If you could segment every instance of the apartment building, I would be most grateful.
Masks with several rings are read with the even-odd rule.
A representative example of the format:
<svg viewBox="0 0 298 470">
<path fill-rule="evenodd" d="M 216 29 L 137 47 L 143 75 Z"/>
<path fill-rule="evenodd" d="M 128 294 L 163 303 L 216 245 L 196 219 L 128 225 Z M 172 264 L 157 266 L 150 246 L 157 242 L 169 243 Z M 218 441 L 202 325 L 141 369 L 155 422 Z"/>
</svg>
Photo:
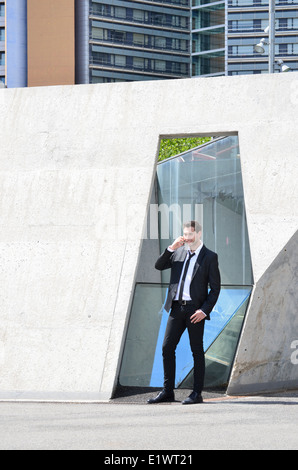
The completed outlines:
<svg viewBox="0 0 298 470">
<path fill-rule="evenodd" d="M 264 32 L 269 24 L 269 0 L 226 0 L 222 1 L 204 0 L 192 0 L 192 76 L 202 75 L 206 76 L 247 74 L 268 73 L 268 31 Z M 275 0 L 275 15 L 276 19 L 275 26 L 275 72 L 280 72 L 278 61 L 282 61 L 288 65 L 292 71 L 298 70 L 298 0 Z M 263 54 L 256 52 L 255 47 L 264 38 L 266 43 Z"/>
<path fill-rule="evenodd" d="M 263 37 L 267 44 L 269 40 L 268 32 L 264 32 L 269 25 L 268 0 L 228 0 L 227 23 L 227 62 L 226 67 L 228 75 L 266 73 L 268 72 L 268 44 L 264 47 L 265 51 L 263 54 L 255 52 L 255 45 L 259 43 Z M 275 72 L 279 72 L 278 60 L 282 61 L 288 65 L 293 71 L 298 69 L 298 0 L 277 0 L 275 6 L 275 45 L 274 49 L 275 59 Z"/>
<path fill-rule="evenodd" d="M 77 12 L 77 83 L 90 83 L 181 78 L 190 77 L 190 11 L 189 0 L 144 0 L 136 1 L 128 0 L 100 1 L 96 0 L 88 1 L 77 0 L 76 4 Z"/>
<path fill-rule="evenodd" d="M 8 88 L 29 86 L 71 84 L 75 84 L 75 9 L 74 0 L 1 0 L 0 5 L 0 78 Z"/>
<path fill-rule="evenodd" d="M 269 0 L 5 0 L 0 0 L 0 81 L 11 87 L 98 83 L 227 75 L 268 73 L 268 34 L 265 30 L 269 23 Z M 276 0 L 275 49 L 275 72 L 281 71 L 277 61 L 285 62 L 293 71 L 298 70 L 298 0 Z M 262 40 L 266 43 L 263 54 L 257 53 L 254 46 Z"/>
</svg>

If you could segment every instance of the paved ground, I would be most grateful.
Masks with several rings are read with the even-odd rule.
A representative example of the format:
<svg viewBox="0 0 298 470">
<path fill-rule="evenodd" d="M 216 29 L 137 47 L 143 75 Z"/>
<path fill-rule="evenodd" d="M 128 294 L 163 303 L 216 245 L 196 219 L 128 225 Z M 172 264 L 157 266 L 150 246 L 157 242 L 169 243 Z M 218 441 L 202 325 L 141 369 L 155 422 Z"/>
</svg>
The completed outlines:
<svg viewBox="0 0 298 470">
<path fill-rule="evenodd" d="M 280 449 L 287 450 L 298 449 L 298 391 L 280 395 L 230 398 L 223 394 L 205 393 L 205 404 L 182 406 L 179 401 L 170 404 L 146 405 L 146 398 L 152 394 L 123 395 L 108 403 L 80 403 L 0 402 L 0 450 L 103 450 L 102 456 L 111 455 L 107 451 L 114 450 L 114 456 L 123 450 L 148 450 L 156 452 L 167 450 L 175 453 L 205 449 L 220 449 L 239 450 L 252 449 L 263 450 Z M 184 398 L 186 391 L 180 391 Z"/>
</svg>

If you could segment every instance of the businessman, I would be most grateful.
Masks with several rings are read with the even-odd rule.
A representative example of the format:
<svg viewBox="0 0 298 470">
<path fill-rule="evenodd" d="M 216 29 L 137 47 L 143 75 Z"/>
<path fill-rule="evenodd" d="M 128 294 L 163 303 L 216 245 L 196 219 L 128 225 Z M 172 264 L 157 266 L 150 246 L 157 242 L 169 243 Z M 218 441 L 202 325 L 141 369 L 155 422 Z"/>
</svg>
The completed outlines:
<svg viewBox="0 0 298 470">
<path fill-rule="evenodd" d="M 204 384 L 205 368 L 205 359 L 203 345 L 203 337 L 205 320 L 210 320 L 210 314 L 216 304 L 220 291 L 220 276 L 217 254 L 208 249 L 201 241 L 202 229 L 199 223 L 195 221 L 191 221 L 183 225 L 183 236 L 178 237 L 165 251 L 159 258 L 155 265 L 156 269 L 161 270 L 172 268 L 168 293 L 165 305 L 165 311 L 170 311 L 162 349 L 164 372 L 164 388 L 156 397 L 148 400 L 150 404 L 165 402 L 175 401 L 174 393 L 176 364 L 175 350 L 183 333 L 187 327 L 194 364 L 194 377 L 193 390 L 189 397 L 184 400 L 182 404 L 203 403 L 201 392 Z"/>
</svg>

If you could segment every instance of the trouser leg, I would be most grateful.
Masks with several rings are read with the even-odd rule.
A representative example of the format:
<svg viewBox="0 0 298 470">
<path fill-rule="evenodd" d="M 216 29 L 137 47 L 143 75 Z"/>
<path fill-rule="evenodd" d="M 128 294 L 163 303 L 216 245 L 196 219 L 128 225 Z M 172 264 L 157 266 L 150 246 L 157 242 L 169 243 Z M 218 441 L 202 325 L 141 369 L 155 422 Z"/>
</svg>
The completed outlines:
<svg viewBox="0 0 298 470">
<path fill-rule="evenodd" d="M 205 320 L 194 324 L 190 322 L 190 318 L 193 313 L 187 314 L 187 326 L 190 342 L 191 350 L 193 355 L 194 365 L 194 379 L 193 390 L 201 394 L 204 385 L 205 371 L 205 357 L 203 343 L 204 328 L 205 324 Z"/>
<path fill-rule="evenodd" d="M 175 352 L 178 344 L 182 335 L 186 328 L 185 314 L 181 310 L 179 306 L 178 307 L 174 306 L 172 309 L 168 320 L 162 348 L 163 359 L 164 373 L 164 389 L 170 392 L 175 388 L 176 358 L 176 354 Z"/>
</svg>

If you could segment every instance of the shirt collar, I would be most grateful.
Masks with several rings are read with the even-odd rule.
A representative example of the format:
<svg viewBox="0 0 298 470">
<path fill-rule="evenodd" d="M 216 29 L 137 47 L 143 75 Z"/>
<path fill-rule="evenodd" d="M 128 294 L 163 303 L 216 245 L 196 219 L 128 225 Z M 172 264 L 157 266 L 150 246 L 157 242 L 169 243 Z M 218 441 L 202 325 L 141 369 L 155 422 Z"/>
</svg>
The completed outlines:
<svg viewBox="0 0 298 470">
<path fill-rule="evenodd" d="M 196 249 L 194 253 L 196 257 L 198 256 L 203 246 L 203 245 L 202 241 L 201 243 L 197 249 Z M 188 249 L 188 253 L 192 254 L 193 253 L 189 250 Z"/>
</svg>

